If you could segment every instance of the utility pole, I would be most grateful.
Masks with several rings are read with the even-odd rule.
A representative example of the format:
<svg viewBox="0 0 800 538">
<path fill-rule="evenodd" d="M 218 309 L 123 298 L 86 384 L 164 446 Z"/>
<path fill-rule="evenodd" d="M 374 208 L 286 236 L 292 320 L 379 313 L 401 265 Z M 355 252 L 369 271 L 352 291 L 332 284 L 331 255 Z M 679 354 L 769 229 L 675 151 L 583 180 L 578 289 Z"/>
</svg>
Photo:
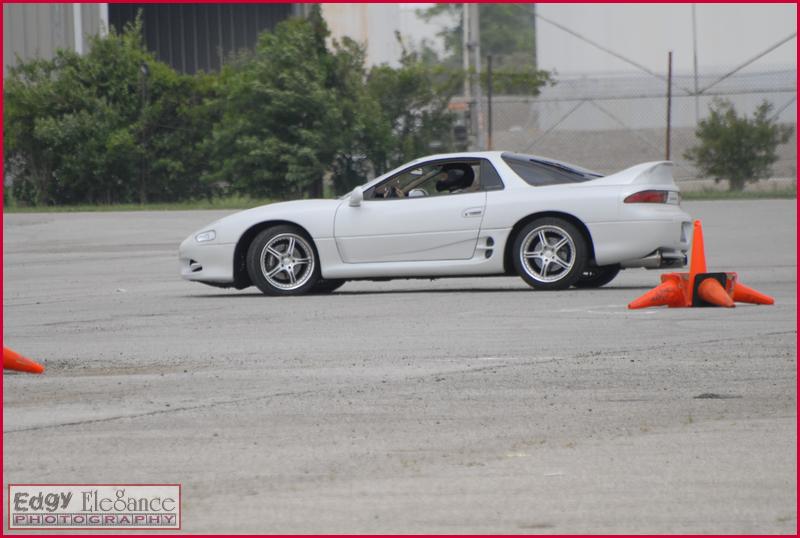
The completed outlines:
<svg viewBox="0 0 800 538">
<path fill-rule="evenodd" d="M 696 123 L 699 122 L 699 93 L 698 70 L 697 39 L 696 10 L 696 4 L 693 3 L 691 7 L 692 21 L 693 49 L 694 84 L 695 111 Z"/>
<path fill-rule="evenodd" d="M 666 130 L 666 143 L 665 160 L 670 161 L 671 145 L 671 112 L 672 90 L 671 92 L 672 84 L 672 51 L 669 51 L 668 56 L 667 92 Z"/>
<path fill-rule="evenodd" d="M 472 93 L 475 104 L 473 113 L 476 137 L 476 142 L 477 150 L 481 150 L 485 149 L 483 126 L 482 94 L 481 81 L 481 60 L 480 37 L 480 25 L 479 4 L 469 4 L 470 15 L 469 19 L 470 27 L 470 38 L 469 47 L 473 55 L 475 70 L 473 77 Z"/>
<path fill-rule="evenodd" d="M 493 95 L 493 59 L 491 53 L 487 57 L 487 135 L 487 150 L 493 150 L 493 105 L 492 101 Z"/>
<path fill-rule="evenodd" d="M 470 61 L 469 34 L 470 30 L 469 19 L 469 4 L 463 2 L 462 7 L 462 61 L 464 76 L 464 99 L 468 106 L 470 101 L 470 79 L 469 75 Z"/>
<path fill-rule="evenodd" d="M 83 40 L 82 17 L 82 5 L 79 3 L 72 3 L 73 13 L 73 25 L 74 51 L 79 55 L 83 55 Z"/>
<path fill-rule="evenodd" d="M 144 60 L 140 65 L 140 72 L 142 84 L 142 93 L 140 117 L 142 122 L 142 158 L 140 164 L 140 182 L 139 186 L 140 204 L 147 204 L 147 188 L 148 178 L 147 169 L 148 165 L 147 158 L 147 147 L 148 143 L 147 136 L 147 118 L 146 113 L 149 102 L 148 93 L 148 81 L 150 74 L 149 66 Z"/>
<path fill-rule="evenodd" d="M 532 22 L 533 41 L 532 62 L 533 68 L 534 70 L 538 69 L 538 56 L 537 41 L 538 37 L 537 30 L 536 4 L 531 2 Z"/>
</svg>

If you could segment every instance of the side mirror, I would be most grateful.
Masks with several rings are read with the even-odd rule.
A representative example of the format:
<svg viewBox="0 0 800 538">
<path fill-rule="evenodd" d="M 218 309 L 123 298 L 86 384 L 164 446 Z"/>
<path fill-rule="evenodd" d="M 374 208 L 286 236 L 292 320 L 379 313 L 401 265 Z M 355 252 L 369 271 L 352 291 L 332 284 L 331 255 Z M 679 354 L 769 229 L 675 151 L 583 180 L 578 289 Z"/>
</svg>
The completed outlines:
<svg viewBox="0 0 800 538">
<path fill-rule="evenodd" d="M 362 187 L 358 186 L 353 189 L 350 195 L 349 205 L 352 207 L 356 207 L 360 206 L 363 200 L 363 191 Z"/>
</svg>

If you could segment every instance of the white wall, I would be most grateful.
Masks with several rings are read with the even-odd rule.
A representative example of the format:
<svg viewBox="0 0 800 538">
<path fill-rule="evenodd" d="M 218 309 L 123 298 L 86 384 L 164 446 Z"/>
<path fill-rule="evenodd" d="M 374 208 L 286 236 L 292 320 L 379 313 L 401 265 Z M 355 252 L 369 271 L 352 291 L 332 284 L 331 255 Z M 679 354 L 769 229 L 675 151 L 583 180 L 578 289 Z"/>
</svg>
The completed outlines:
<svg viewBox="0 0 800 538">
<path fill-rule="evenodd" d="M 538 13 L 657 72 L 666 72 L 667 51 L 673 50 L 673 64 L 676 72 L 691 73 L 693 66 L 691 4 L 536 4 Z M 717 72 L 735 67 L 797 30 L 797 4 L 696 4 L 699 72 Z M 537 40 L 539 64 L 543 69 L 555 69 L 562 74 L 636 71 L 633 67 L 539 19 L 537 23 Z M 796 38 L 759 60 L 753 69 L 796 68 Z"/>
<path fill-rule="evenodd" d="M 407 46 L 412 47 L 425 39 L 432 41 L 432 45 L 441 52 L 442 48 L 436 33 L 441 29 L 437 23 L 428 23 L 416 17 L 416 10 L 424 8 L 426 4 L 360 4 L 344 3 L 340 4 L 322 3 L 322 13 L 330 28 L 332 37 L 338 39 L 346 35 L 367 46 L 367 62 L 369 66 L 385 63 L 397 67 L 401 52 L 401 47 L 395 36 L 396 31 L 400 32 Z"/>
</svg>

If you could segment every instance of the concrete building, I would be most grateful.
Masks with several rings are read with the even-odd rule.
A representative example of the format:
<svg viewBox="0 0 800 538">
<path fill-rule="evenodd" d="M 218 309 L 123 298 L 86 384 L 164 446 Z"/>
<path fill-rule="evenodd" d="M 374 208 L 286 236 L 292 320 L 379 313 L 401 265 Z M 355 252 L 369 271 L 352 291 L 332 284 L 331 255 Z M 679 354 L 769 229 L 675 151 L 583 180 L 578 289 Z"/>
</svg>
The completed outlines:
<svg viewBox="0 0 800 538">
<path fill-rule="evenodd" d="M 673 50 L 673 65 L 676 73 L 691 73 L 694 69 L 695 33 L 698 69 L 701 74 L 715 73 L 736 67 L 797 31 L 797 4 L 552 4 L 537 4 L 537 48 L 540 68 L 550 70 L 555 69 L 562 75 L 638 72 L 637 68 L 591 44 L 587 40 L 598 44 L 658 73 L 666 72 L 668 50 Z M 797 43 L 795 39 L 772 51 L 753 65 L 754 70 L 796 69 Z"/>
<path fill-rule="evenodd" d="M 35 58 L 51 59 L 57 49 L 75 50 L 82 53 L 87 45 L 87 36 L 104 32 L 108 27 L 108 4 L 81 4 L 57 3 L 49 4 L 3 3 L 3 34 L 4 74 L 8 67 L 16 64 L 18 59 L 27 60 Z"/>
<path fill-rule="evenodd" d="M 403 46 L 397 41 L 396 34 L 400 34 L 407 48 L 418 47 L 423 41 L 439 53 L 443 53 L 443 45 L 440 38 L 436 35 L 442 28 L 436 21 L 427 22 L 417 16 L 416 11 L 431 4 L 365 3 L 361 4 L 349 3 L 323 3 L 321 6 L 323 15 L 331 31 L 331 37 L 337 39 L 347 36 L 366 46 L 367 66 L 386 64 L 397 67 Z"/>
</svg>

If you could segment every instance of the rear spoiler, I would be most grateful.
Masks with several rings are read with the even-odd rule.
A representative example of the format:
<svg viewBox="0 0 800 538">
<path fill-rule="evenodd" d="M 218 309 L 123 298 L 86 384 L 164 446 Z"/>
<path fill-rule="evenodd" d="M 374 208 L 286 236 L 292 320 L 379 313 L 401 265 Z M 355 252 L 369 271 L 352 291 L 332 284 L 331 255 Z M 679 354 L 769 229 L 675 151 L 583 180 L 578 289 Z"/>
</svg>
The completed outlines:
<svg viewBox="0 0 800 538">
<path fill-rule="evenodd" d="M 657 185 L 662 186 L 671 185 L 675 185 L 672 171 L 674 166 L 671 161 L 659 161 L 640 164 L 610 175 L 587 182 L 592 184 L 603 185 Z"/>
</svg>

